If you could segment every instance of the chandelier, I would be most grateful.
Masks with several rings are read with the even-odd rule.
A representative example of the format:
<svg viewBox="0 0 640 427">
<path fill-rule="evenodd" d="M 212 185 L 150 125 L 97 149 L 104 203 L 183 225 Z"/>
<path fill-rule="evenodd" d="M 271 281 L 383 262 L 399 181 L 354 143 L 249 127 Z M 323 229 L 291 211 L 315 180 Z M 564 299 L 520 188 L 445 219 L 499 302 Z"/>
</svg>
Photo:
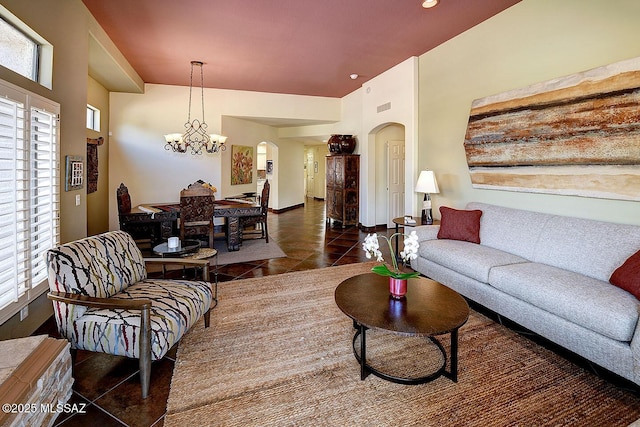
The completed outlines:
<svg viewBox="0 0 640 427">
<path fill-rule="evenodd" d="M 199 61 L 191 61 L 190 89 L 189 94 L 189 102 L 188 119 L 184 126 L 186 131 L 183 134 L 175 133 L 164 135 L 166 142 L 165 149 L 180 153 L 184 153 L 190 149 L 192 154 L 199 155 L 206 151 L 208 153 L 215 153 L 226 150 L 225 144 L 227 137 L 216 134 L 207 134 L 207 128 L 208 126 L 204 120 L 204 95 L 203 72 L 203 62 Z M 200 67 L 200 77 L 202 113 L 202 122 L 196 118 L 191 119 L 191 110 L 193 86 L 193 76 L 194 66 Z"/>
</svg>

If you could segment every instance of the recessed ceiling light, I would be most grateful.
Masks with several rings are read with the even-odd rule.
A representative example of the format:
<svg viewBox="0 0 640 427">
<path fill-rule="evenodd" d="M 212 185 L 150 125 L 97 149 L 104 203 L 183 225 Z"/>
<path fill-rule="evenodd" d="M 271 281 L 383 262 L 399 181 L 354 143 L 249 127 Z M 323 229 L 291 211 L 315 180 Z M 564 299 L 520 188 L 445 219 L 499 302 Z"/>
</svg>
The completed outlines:
<svg viewBox="0 0 640 427">
<path fill-rule="evenodd" d="M 424 0 L 422 4 L 422 7 L 425 8 L 431 8 L 435 6 L 439 3 L 439 0 Z"/>
<path fill-rule="evenodd" d="M 356 73 L 352 73 L 351 75 L 350 73 L 350 78 L 353 80 L 357 79 L 360 76 Z"/>
</svg>

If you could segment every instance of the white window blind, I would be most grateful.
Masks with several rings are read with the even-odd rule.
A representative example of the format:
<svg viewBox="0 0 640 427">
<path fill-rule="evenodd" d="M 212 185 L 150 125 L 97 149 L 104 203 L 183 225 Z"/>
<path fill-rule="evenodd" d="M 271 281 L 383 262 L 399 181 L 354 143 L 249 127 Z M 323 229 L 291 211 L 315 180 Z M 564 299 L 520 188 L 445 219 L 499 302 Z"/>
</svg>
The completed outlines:
<svg viewBox="0 0 640 427">
<path fill-rule="evenodd" d="M 58 141 L 58 105 L 5 82 L 0 82 L 0 324 L 40 294 L 32 291 L 48 279 L 43 252 L 59 243 L 59 195 L 60 191 Z"/>
</svg>

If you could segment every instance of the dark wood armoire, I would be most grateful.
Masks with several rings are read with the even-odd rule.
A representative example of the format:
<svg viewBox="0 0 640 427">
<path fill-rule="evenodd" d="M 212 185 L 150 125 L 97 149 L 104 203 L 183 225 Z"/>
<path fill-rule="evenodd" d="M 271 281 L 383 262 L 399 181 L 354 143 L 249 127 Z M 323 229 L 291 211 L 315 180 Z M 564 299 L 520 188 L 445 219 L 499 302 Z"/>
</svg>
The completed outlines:
<svg viewBox="0 0 640 427">
<path fill-rule="evenodd" d="M 342 227 L 349 225 L 358 225 L 359 221 L 359 155 L 353 154 L 335 154 L 326 156 L 327 161 L 326 168 L 326 209 L 327 221 L 333 220 L 341 223 Z"/>
</svg>

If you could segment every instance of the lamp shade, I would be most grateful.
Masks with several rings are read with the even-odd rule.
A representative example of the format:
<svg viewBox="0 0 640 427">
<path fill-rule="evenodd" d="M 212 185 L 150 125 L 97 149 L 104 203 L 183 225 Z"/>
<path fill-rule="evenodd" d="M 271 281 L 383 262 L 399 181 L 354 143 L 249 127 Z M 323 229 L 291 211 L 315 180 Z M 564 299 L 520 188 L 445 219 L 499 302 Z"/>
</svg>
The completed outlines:
<svg viewBox="0 0 640 427">
<path fill-rule="evenodd" d="M 421 171 L 415 189 L 416 192 L 423 193 L 439 193 L 439 189 L 437 183 L 434 172 L 428 170 L 426 171 Z"/>
</svg>

